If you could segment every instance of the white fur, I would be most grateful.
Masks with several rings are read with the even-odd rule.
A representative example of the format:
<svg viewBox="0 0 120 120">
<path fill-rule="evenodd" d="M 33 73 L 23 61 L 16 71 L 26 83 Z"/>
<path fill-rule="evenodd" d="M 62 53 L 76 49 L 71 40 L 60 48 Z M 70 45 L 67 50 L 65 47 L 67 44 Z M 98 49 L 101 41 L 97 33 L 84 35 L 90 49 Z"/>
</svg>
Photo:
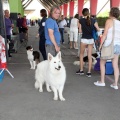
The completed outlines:
<svg viewBox="0 0 120 120">
<path fill-rule="evenodd" d="M 30 69 L 35 69 L 36 65 L 36 62 L 34 61 L 33 50 L 32 48 L 31 50 L 27 50 L 28 59 L 30 63 L 31 67 Z"/>
<path fill-rule="evenodd" d="M 95 65 L 97 62 L 96 58 L 92 56 L 93 61 L 92 64 L 93 65 Z M 72 64 L 76 65 L 80 65 L 80 61 L 74 61 L 74 63 Z M 88 64 L 88 62 L 86 63 L 84 62 L 83 64 Z"/>
<path fill-rule="evenodd" d="M 43 92 L 43 88 L 42 87 L 45 81 L 46 85 L 46 88 L 49 93 L 51 91 L 49 87 L 49 85 L 54 93 L 54 98 L 52 99 L 57 100 L 58 100 L 58 95 L 61 101 L 65 101 L 65 99 L 62 94 L 63 92 L 65 82 L 66 78 L 66 73 L 65 68 L 61 60 L 61 52 L 60 52 L 55 56 L 57 57 L 53 57 L 49 52 L 48 55 L 48 59 L 49 60 L 43 61 L 37 65 L 37 68 L 35 74 L 35 80 L 36 78 L 35 84 L 35 88 L 40 90 L 39 91 L 39 92 Z M 59 66 L 61 66 L 60 70 L 59 68 Z M 57 70 L 58 68 L 59 70 Z"/>
</svg>

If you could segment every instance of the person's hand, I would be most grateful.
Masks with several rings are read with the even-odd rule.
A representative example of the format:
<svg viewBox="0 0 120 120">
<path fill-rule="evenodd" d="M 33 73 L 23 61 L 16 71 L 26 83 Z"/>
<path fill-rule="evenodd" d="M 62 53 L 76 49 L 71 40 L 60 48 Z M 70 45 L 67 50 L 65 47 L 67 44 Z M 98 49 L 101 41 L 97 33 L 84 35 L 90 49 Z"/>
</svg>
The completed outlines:
<svg viewBox="0 0 120 120">
<path fill-rule="evenodd" d="M 36 37 L 37 39 L 39 36 L 39 34 L 37 34 Z"/>
<path fill-rule="evenodd" d="M 14 24 L 11 24 L 12 29 L 14 26 Z"/>
<path fill-rule="evenodd" d="M 99 51 L 101 51 L 102 47 L 100 44 Z"/>
<path fill-rule="evenodd" d="M 60 50 L 60 48 L 57 44 L 55 47 L 56 52 L 59 52 Z"/>
</svg>

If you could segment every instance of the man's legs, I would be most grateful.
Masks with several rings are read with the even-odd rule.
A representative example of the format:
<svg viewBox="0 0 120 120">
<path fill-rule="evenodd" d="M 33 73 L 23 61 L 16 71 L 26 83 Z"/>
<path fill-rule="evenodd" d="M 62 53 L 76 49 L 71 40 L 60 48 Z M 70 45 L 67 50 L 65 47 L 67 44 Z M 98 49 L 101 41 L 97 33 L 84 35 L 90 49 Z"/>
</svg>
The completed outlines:
<svg viewBox="0 0 120 120">
<path fill-rule="evenodd" d="M 8 49 L 8 57 L 13 57 L 10 55 L 10 44 L 9 44 L 9 41 L 11 42 L 11 35 L 8 35 L 6 36 L 7 37 L 7 41 L 9 45 L 9 49 Z M 9 41 L 8 41 L 9 40 Z"/>
<path fill-rule="evenodd" d="M 47 60 L 47 58 L 45 46 L 45 37 L 43 36 L 44 37 L 40 37 L 39 45 L 39 49 L 42 55 L 44 60 Z"/>
<path fill-rule="evenodd" d="M 60 28 L 61 38 L 63 44 L 64 41 L 64 28 Z"/>
<path fill-rule="evenodd" d="M 52 54 L 54 56 L 57 54 L 54 46 L 52 45 L 46 45 L 46 54 L 48 59 L 48 53 Z"/>
</svg>

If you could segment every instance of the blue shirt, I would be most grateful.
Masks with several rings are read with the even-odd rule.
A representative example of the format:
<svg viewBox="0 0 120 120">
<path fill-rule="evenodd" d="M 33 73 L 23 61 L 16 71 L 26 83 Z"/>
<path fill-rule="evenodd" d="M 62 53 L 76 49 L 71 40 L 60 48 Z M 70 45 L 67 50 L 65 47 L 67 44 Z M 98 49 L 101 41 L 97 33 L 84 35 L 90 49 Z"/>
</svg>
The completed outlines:
<svg viewBox="0 0 120 120">
<path fill-rule="evenodd" d="M 45 23 L 45 32 L 46 44 L 49 45 L 53 45 L 52 41 L 51 41 L 48 33 L 48 29 L 51 29 L 55 32 L 53 33 L 57 44 L 58 45 L 60 45 L 60 42 L 61 38 L 58 26 L 56 20 L 52 19 L 53 18 L 48 18 Z"/>
<path fill-rule="evenodd" d="M 10 31 L 11 31 L 12 20 L 11 22 L 10 18 L 5 18 L 5 25 L 6 31 L 6 35 L 11 35 Z"/>
</svg>

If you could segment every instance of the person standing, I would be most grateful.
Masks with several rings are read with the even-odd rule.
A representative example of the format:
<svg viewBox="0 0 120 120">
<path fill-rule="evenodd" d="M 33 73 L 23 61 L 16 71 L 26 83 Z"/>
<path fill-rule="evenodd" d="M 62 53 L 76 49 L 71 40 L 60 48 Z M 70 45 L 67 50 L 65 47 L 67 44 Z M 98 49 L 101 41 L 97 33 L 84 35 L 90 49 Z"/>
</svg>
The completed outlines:
<svg viewBox="0 0 120 120">
<path fill-rule="evenodd" d="M 28 27 L 27 28 L 27 23 L 26 16 L 23 16 L 22 21 L 22 29 L 23 33 L 27 33 Z"/>
<path fill-rule="evenodd" d="M 18 13 L 17 24 L 18 30 L 20 34 L 22 31 L 22 21 L 23 23 L 22 18 L 20 13 Z"/>
<path fill-rule="evenodd" d="M 22 43 L 22 36 L 21 38 L 23 30 L 22 28 L 22 24 L 23 20 L 20 13 L 18 13 L 17 24 L 18 29 L 19 33 L 19 38 Z"/>
<path fill-rule="evenodd" d="M 102 45 L 107 46 L 109 46 L 111 44 L 112 40 L 113 37 L 114 51 L 114 58 L 112 59 L 112 63 L 114 71 L 114 79 L 115 79 L 114 83 L 109 86 L 116 90 L 118 89 L 119 72 L 118 62 L 120 53 L 120 28 L 119 30 L 120 25 L 120 21 L 118 19 L 120 15 L 120 11 L 119 8 L 115 7 L 114 7 L 112 8 L 111 9 L 109 15 L 110 16 L 107 20 L 105 24 L 105 28 L 101 41 L 103 42 L 101 42 L 99 50 L 101 50 L 102 46 Z M 101 77 L 100 81 L 95 82 L 93 83 L 97 86 L 105 86 L 105 68 L 106 60 L 101 58 L 100 61 L 100 65 Z"/>
<path fill-rule="evenodd" d="M 46 21 L 45 26 L 45 31 L 46 45 L 46 52 L 47 54 L 50 53 L 54 56 L 56 55 L 56 53 L 60 51 L 60 42 L 61 38 L 58 26 L 56 20 L 59 19 L 61 12 L 60 8 L 57 6 L 53 6 L 50 11 L 50 13 L 49 17 Z"/>
<path fill-rule="evenodd" d="M 75 18 L 72 18 L 70 26 L 70 49 L 73 48 L 73 44 L 72 46 L 73 42 L 74 39 L 74 49 L 78 49 L 77 43 L 78 37 L 78 29 L 80 25 L 79 22 L 79 14 L 77 14 L 73 17 Z"/>
<path fill-rule="evenodd" d="M 5 20 L 6 37 L 9 44 L 9 41 L 11 42 L 11 31 L 14 26 L 14 24 L 13 25 L 11 19 L 9 17 L 10 17 L 10 14 L 8 10 L 6 10 L 4 11 L 4 20 Z M 10 50 L 8 50 L 8 55 L 9 57 L 12 57 L 10 53 Z M 10 40 L 8 41 L 8 40 Z"/>
<path fill-rule="evenodd" d="M 61 21 L 58 23 L 61 36 L 61 41 L 63 45 L 64 42 L 64 27 L 67 26 L 67 23 L 63 15 L 61 17 Z"/>
<path fill-rule="evenodd" d="M 79 27 L 81 34 L 82 32 L 82 36 L 80 46 L 80 68 L 76 73 L 76 74 L 83 75 L 84 75 L 83 66 L 84 65 L 83 62 L 84 53 L 86 48 L 87 48 L 88 60 L 88 70 L 86 75 L 87 77 L 91 77 L 92 60 L 92 52 L 94 41 L 92 33 L 92 29 L 93 25 L 97 30 L 97 31 L 101 31 L 100 30 L 96 21 L 92 18 L 90 18 L 90 16 L 89 9 L 87 8 L 85 8 L 82 10 L 83 18 L 80 19 L 80 29 Z"/>
<path fill-rule="evenodd" d="M 22 38 L 26 40 L 28 40 L 28 29 L 26 16 L 23 16 L 22 21 L 22 30 L 23 34 Z"/>
<path fill-rule="evenodd" d="M 46 52 L 45 45 L 45 40 L 46 42 L 45 37 L 45 31 L 44 33 L 45 22 L 47 19 L 47 11 L 45 9 L 41 9 L 40 12 L 40 14 L 42 18 L 39 25 L 39 38 L 40 36 L 39 45 L 39 49 L 42 55 L 44 60 L 47 60 Z"/>
</svg>

